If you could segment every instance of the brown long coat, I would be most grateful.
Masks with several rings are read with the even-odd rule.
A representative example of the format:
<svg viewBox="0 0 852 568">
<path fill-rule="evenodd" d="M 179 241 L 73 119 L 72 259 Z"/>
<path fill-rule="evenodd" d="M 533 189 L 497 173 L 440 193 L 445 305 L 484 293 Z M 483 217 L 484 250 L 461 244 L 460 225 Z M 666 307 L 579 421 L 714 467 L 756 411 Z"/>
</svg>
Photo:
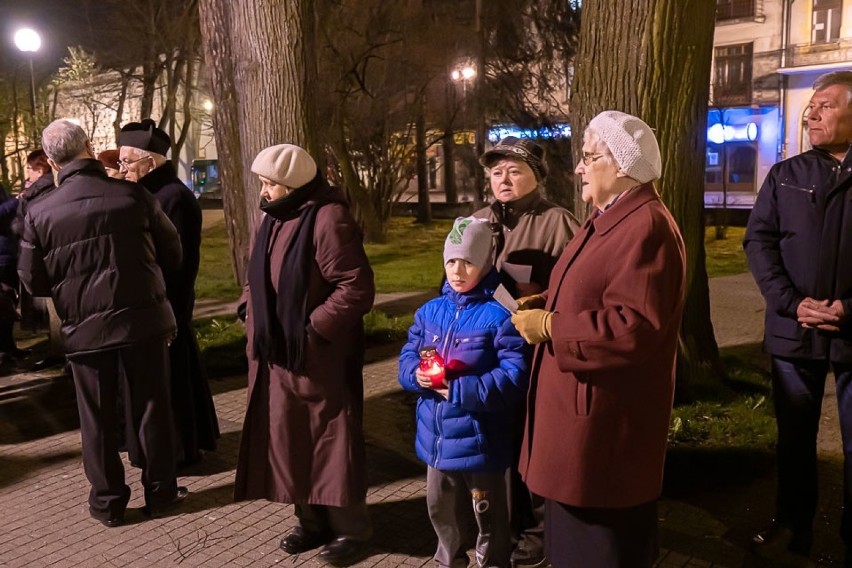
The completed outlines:
<svg viewBox="0 0 852 568">
<path fill-rule="evenodd" d="M 308 335 L 305 373 L 296 374 L 260 359 L 252 349 L 253 323 L 252 302 L 248 300 L 246 324 L 249 366 L 248 402 L 235 481 L 236 500 L 260 498 L 287 503 L 344 506 L 362 503 L 366 496 L 366 460 L 362 425 L 363 403 L 363 316 L 371 308 L 374 297 L 373 274 L 364 251 L 361 232 L 345 205 L 332 203 L 322 207 L 317 214 L 314 236 L 316 255 L 310 276 L 307 310 L 314 333 Z M 285 252 L 299 222 L 297 217 L 291 220 L 274 222 L 269 246 L 271 281 L 276 293 Z"/>
<path fill-rule="evenodd" d="M 528 403 L 528 418 L 519 468 L 530 490 L 547 498 L 576 507 L 625 508 L 655 500 L 660 493 L 667 436 L 673 398 L 675 357 L 684 298 L 685 264 L 684 247 L 678 228 L 650 183 L 629 192 L 598 218 L 588 219 L 563 252 L 552 273 L 548 291 L 548 309 L 552 311 L 552 341 L 540 345 L 535 354 Z"/>
</svg>

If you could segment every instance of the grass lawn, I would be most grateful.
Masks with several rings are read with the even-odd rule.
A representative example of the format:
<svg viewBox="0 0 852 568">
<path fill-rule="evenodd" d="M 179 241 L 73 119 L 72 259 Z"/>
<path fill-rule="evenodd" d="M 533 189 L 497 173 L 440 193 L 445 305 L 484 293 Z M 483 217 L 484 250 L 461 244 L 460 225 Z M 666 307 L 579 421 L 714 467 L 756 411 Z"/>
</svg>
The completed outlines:
<svg viewBox="0 0 852 568">
<path fill-rule="evenodd" d="M 742 243 L 745 232 L 745 227 L 728 227 L 725 239 L 717 240 L 715 236 L 715 227 L 709 225 L 705 230 L 705 248 L 707 272 L 709 277 L 715 277 L 743 273 L 749 271 Z"/>
<path fill-rule="evenodd" d="M 394 292 L 425 291 L 436 288 L 440 282 L 443 274 L 442 250 L 445 238 L 452 226 L 452 219 L 437 219 L 430 225 L 416 224 L 412 218 L 395 217 L 390 220 L 387 242 L 383 244 L 367 244 L 365 248 L 375 275 L 376 290 L 380 293 Z"/>
<path fill-rule="evenodd" d="M 201 299 L 234 300 L 240 296 L 242 290 L 235 282 L 231 265 L 230 250 L 226 226 L 220 210 L 204 210 L 205 225 L 202 231 L 202 243 L 201 247 L 199 272 L 196 282 L 196 297 Z"/>
<path fill-rule="evenodd" d="M 701 447 L 710 449 L 741 448 L 769 451 L 775 443 L 776 431 L 768 370 L 760 366 L 759 345 L 724 349 L 721 352 L 723 363 L 728 373 L 727 381 L 690 385 L 691 402 L 677 404 L 674 408 L 669 439 L 670 447 Z"/>
</svg>

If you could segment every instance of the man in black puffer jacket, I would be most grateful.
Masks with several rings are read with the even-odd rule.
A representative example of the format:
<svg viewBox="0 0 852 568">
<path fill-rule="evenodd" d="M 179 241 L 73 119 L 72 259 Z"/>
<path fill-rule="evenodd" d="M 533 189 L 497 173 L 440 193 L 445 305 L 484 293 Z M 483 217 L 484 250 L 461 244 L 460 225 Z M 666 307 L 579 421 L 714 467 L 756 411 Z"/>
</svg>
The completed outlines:
<svg viewBox="0 0 852 568">
<path fill-rule="evenodd" d="M 119 453 L 119 429 L 123 417 L 125 441 L 139 456 L 147 511 L 153 517 L 183 500 L 187 492 L 176 481 L 168 374 L 168 343 L 177 328 L 167 299 L 163 274 L 177 270 L 181 261 L 180 243 L 175 229 L 154 199 L 137 184 L 108 178 L 102 165 L 95 158 L 85 132 L 71 121 L 56 120 L 43 131 L 43 146 L 60 179 L 57 189 L 30 205 L 25 217 L 18 272 L 25 287 L 35 296 L 52 296 L 58 316 L 75 383 L 81 427 L 84 469 L 90 483 L 89 508 L 91 516 L 109 527 L 122 525 L 130 494 Z M 118 408 L 126 409 L 120 418 Z"/>
<path fill-rule="evenodd" d="M 180 270 L 166 277 L 167 294 L 177 322 L 177 335 L 170 348 L 172 401 L 177 430 L 176 451 L 179 465 L 190 465 L 199 461 L 203 451 L 214 451 L 219 433 L 218 423 L 213 400 L 205 371 L 202 364 L 192 321 L 195 298 L 195 283 L 199 268 L 202 219 L 201 209 L 194 195 L 179 179 L 171 162 L 164 156 L 171 148 L 171 138 L 149 118 L 142 121 L 125 124 L 119 136 L 120 156 L 119 165 L 127 180 L 138 182 L 153 195 L 179 233 L 183 255 L 183 264 Z"/>
</svg>

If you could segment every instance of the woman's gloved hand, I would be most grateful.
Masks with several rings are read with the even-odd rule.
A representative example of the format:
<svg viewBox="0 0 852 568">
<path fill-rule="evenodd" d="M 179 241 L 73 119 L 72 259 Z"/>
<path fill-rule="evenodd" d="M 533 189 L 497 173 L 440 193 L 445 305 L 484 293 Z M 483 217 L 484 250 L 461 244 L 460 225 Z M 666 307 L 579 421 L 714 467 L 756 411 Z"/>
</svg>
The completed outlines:
<svg viewBox="0 0 852 568">
<path fill-rule="evenodd" d="M 534 295 L 523 296 L 517 299 L 518 311 L 544 308 L 546 303 L 544 297 L 538 294 L 532 294 Z"/>
<path fill-rule="evenodd" d="M 528 309 L 523 311 L 519 311 L 512 316 L 511 320 L 520 334 L 526 342 L 532 345 L 538 344 L 547 341 L 551 339 L 551 326 L 552 312 L 541 309 Z"/>
</svg>

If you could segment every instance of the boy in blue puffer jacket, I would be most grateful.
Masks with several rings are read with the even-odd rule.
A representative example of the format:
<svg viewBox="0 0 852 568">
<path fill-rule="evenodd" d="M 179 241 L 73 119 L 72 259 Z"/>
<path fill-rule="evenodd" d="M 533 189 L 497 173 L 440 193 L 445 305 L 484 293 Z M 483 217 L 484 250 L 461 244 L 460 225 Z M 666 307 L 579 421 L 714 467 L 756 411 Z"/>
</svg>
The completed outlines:
<svg viewBox="0 0 852 568">
<path fill-rule="evenodd" d="M 510 313 L 491 297 L 500 280 L 492 264 L 492 236 L 488 221 L 470 217 L 457 219 L 445 242 L 444 259 L 447 281 L 443 284 L 441 296 L 428 302 L 417 311 L 399 362 L 399 381 L 403 389 L 419 393 L 415 447 L 418 457 L 427 464 L 427 503 L 430 519 L 438 538 L 438 546 L 434 559 L 440 567 L 468 566 L 464 521 L 471 502 L 479 531 L 475 548 L 478 567 L 509 568 L 512 545 L 507 498 L 506 473 L 512 458 L 512 422 L 517 404 L 521 404 L 528 386 L 528 347 L 510 321 Z M 419 369 L 420 351 L 434 345 L 445 363 L 445 378 L 440 386 L 433 387 L 430 378 Z"/>
</svg>

